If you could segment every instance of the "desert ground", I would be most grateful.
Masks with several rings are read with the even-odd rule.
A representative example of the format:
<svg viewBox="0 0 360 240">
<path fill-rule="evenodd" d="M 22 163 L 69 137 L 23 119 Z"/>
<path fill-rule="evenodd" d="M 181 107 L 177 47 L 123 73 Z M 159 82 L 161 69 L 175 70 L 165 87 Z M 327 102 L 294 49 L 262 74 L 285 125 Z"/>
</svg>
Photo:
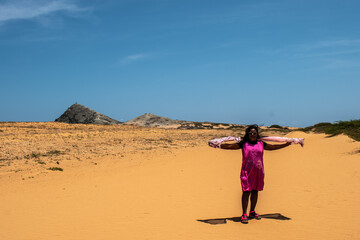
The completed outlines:
<svg viewBox="0 0 360 240">
<path fill-rule="evenodd" d="M 241 136 L 244 129 L 199 129 L 195 130 L 150 128 L 122 125 L 106 126 L 57 123 L 10 123 L 2 122 L 0 128 L 0 239 L 12 240 L 37 239 L 218 239 L 360 239 L 360 219 L 356 217 L 360 212 L 360 143 L 342 135 L 331 137 L 321 134 L 306 133 L 298 131 L 288 133 L 263 131 L 268 136 L 305 137 L 305 146 L 293 145 L 277 151 L 266 151 L 264 155 L 265 173 L 265 189 L 260 193 L 257 210 L 264 218 L 258 221 L 253 219 L 246 226 L 238 221 L 241 214 L 241 190 L 240 183 L 241 151 L 215 149 L 207 146 L 207 141 L 214 138 L 232 135 Z"/>
</svg>

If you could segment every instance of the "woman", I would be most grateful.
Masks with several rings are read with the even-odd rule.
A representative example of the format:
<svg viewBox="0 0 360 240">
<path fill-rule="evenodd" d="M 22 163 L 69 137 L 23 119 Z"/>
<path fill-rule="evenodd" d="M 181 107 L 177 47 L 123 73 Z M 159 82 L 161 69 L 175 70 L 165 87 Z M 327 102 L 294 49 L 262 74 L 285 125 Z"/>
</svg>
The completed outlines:
<svg viewBox="0 0 360 240">
<path fill-rule="evenodd" d="M 242 204 L 243 214 L 241 218 L 241 223 L 248 223 L 248 219 L 255 219 L 260 220 L 261 218 L 255 211 L 256 204 L 258 199 L 258 191 L 263 191 L 264 181 L 264 176 L 263 153 L 264 149 L 267 150 L 275 150 L 283 148 L 290 145 L 290 141 L 284 144 L 272 145 L 264 142 L 260 140 L 259 132 L 257 125 L 250 125 L 246 130 L 244 138 L 238 143 L 221 143 L 221 149 L 242 149 L 242 156 L 243 160 L 242 165 L 240 179 L 241 177 L 242 192 L 243 190 L 242 200 Z M 247 208 L 248 206 L 249 196 L 251 201 L 249 217 L 247 214 Z"/>
</svg>

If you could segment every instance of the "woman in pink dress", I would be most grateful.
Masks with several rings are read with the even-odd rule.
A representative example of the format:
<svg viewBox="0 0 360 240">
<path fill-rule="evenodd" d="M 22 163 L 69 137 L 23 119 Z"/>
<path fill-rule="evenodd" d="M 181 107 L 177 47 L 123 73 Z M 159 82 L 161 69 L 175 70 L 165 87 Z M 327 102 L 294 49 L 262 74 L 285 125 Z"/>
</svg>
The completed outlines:
<svg viewBox="0 0 360 240">
<path fill-rule="evenodd" d="M 248 219 L 255 219 L 260 220 L 261 218 L 255 211 L 256 206 L 258 198 L 258 191 L 262 191 L 264 186 L 264 175 L 263 154 L 264 150 L 275 150 L 283 148 L 290 145 L 290 142 L 283 144 L 274 145 L 266 143 L 260 140 L 259 132 L 257 125 L 251 125 L 246 129 L 244 138 L 238 143 L 221 143 L 221 149 L 242 149 L 242 165 L 241 172 L 240 176 L 243 194 L 242 197 L 242 204 L 243 214 L 241 218 L 241 223 L 248 223 Z M 248 217 L 247 210 L 249 198 L 250 197 L 251 202 L 250 207 L 250 212 Z"/>
</svg>

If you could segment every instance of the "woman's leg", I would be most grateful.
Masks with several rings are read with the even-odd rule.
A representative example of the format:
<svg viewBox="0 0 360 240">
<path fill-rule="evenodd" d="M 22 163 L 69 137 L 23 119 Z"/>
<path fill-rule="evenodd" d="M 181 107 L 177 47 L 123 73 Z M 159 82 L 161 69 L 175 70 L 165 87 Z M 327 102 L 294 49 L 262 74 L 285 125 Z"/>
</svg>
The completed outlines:
<svg viewBox="0 0 360 240">
<path fill-rule="evenodd" d="M 243 214 L 247 214 L 247 210 L 249 198 L 251 192 L 249 191 L 243 191 L 242 200 L 242 204 Z"/>
<path fill-rule="evenodd" d="M 256 190 L 252 190 L 251 193 L 251 202 L 250 211 L 255 211 L 256 203 L 257 205 L 258 195 L 258 191 Z"/>
</svg>

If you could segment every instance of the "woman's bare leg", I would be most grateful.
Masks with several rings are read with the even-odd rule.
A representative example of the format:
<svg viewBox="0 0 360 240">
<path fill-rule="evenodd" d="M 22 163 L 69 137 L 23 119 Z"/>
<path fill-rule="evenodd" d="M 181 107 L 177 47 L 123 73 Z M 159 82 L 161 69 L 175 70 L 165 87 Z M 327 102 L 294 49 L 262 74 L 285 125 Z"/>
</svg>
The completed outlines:
<svg viewBox="0 0 360 240">
<path fill-rule="evenodd" d="M 247 210 L 249 198 L 251 192 L 249 191 L 243 191 L 242 200 L 242 204 L 243 214 L 247 214 Z"/>
<path fill-rule="evenodd" d="M 258 195 L 258 191 L 254 190 L 252 190 L 251 193 L 251 198 L 250 196 L 251 202 L 250 211 L 255 211 L 256 203 L 257 205 Z"/>
</svg>

